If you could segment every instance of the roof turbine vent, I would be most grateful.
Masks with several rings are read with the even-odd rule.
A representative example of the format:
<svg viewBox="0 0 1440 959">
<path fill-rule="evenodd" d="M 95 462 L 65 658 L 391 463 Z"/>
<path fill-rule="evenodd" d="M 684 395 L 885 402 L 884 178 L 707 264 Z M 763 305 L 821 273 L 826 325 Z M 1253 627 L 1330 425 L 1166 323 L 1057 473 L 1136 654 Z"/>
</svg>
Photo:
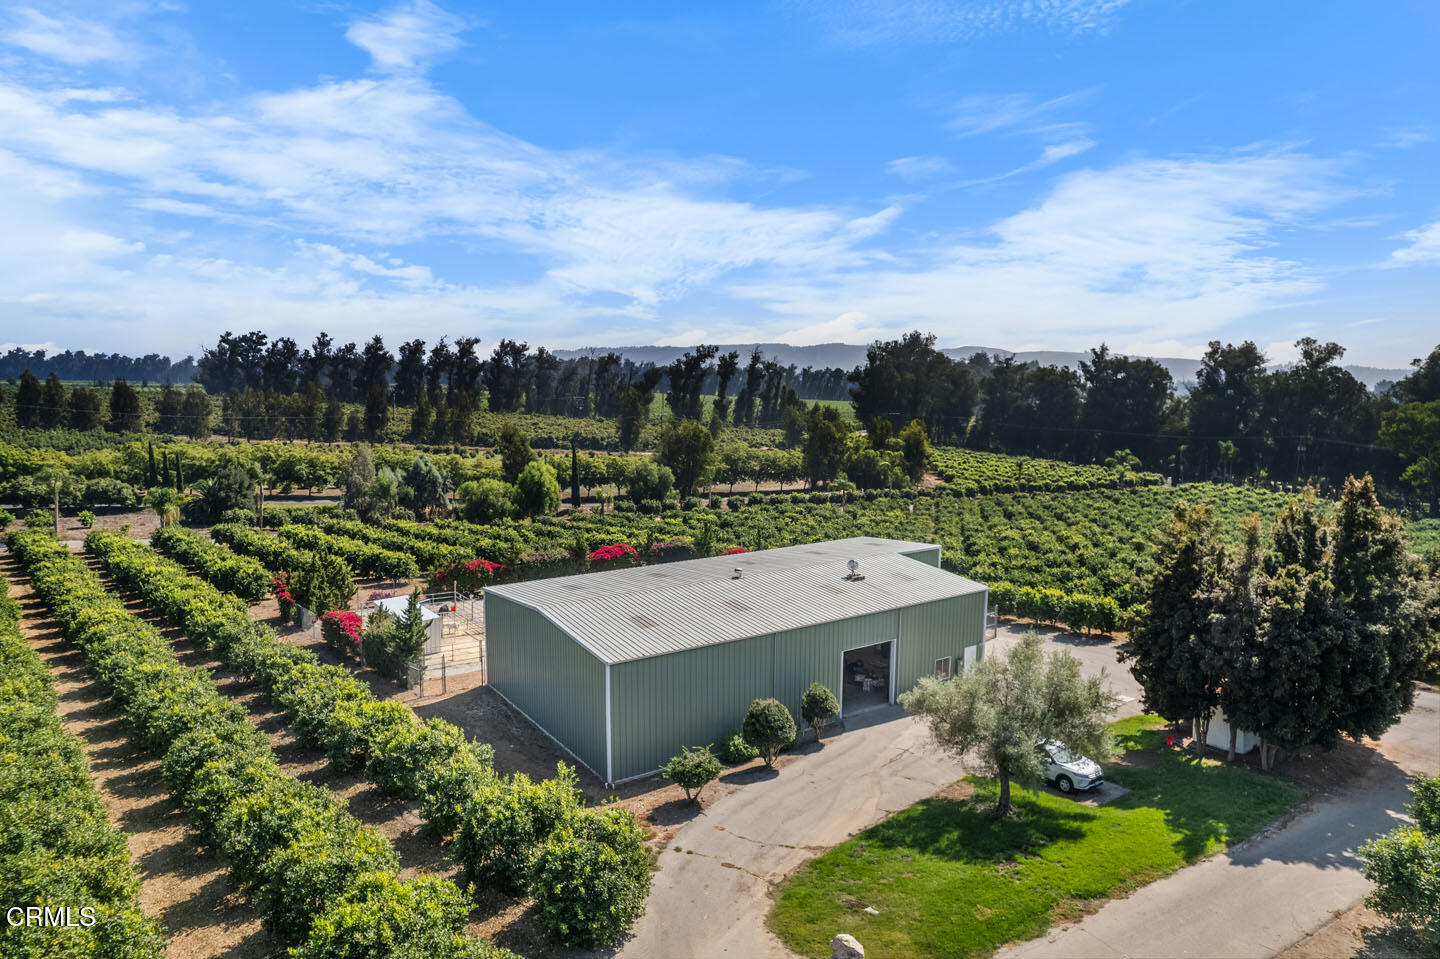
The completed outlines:
<svg viewBox="0 0 1440 959">
<path fill-rule="evenodd" d="M 851 581 L 859 581 L 865 579 L 864 575 L 859 572 L 860 565 L 856 559 L 850 559 L 847 563 L 848 573 L 844 578 Z"/>
<path fill-rule="evenodd" d="M 734 579 L 740 579 L 742 576 L 742 568 L 737 566 L 733 568 L 731 578 Z"/>
</svg>

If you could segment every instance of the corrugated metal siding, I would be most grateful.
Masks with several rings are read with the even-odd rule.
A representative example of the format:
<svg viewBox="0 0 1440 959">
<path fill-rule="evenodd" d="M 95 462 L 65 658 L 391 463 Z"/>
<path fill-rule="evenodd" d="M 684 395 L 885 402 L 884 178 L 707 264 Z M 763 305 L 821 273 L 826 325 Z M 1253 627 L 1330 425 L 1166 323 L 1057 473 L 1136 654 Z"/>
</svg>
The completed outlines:
<svg viewBox="0 0 1440 959">
<path fill-rule="evenodd" d="M 724 734 L 740 725 L 752 700 L 773 695 L 773 640 L 769 635 L 611 666 L 611 684 L 614 778 L 624 779 L 656 770 L 685 746 L 717 745 Z"/>
<path fill-rule="evenodd" d="M 901 555 L 920 561 L 937 568 L 941 566 L 941 546 L 937 544 L 927 544 L 923 548 L 901 551 Z"/>
<path fill-rule="evenodd" d="M 571 752 L 601 778 L 605 778 L 605 666 L 537 612 L 500 597 L 487 595 L 484 607 L 489 684 Z"/>
<path fill-rule="evenodd" d="M 801 700 L 810 683 L 814 681 L 824 682 L 840 700 L 844 651 L 897 639 L 900 615 L 895 612 L 888 612 L 776 634 L 776 656 L 775 697 L 785 704 L 796 717 L 797 723 L 801 722 Z"/>
<path fill-rule="evenodd" d="M 897 654 L 895 689 L 897 696 L 910 689 L 920 677 L 933 675 L 935 660 L 947 656 L 952 657 L 952 673 L 960 668 L 965 646 L 980 645 L 983 637 L 986 594 L 982 593 L 920 605 L 903 610 L 902 637 Z"/>
<path fill-rule="evenodd" d="M 984 595 L 984 586 L 937 568 L 938 548 L 890 540 L 861 538 L 746 554 L 487 588 L 487 596 L 501 596 L 537 609 L 602 661 L 613 664 L 766 634 L 835 622 L 962 595 Z M 846 580 L 842 556 L 860 556 L 863 580 Z M 728 575 L 731 564 L 745 570 L 738 580 Z"/>
</svg>

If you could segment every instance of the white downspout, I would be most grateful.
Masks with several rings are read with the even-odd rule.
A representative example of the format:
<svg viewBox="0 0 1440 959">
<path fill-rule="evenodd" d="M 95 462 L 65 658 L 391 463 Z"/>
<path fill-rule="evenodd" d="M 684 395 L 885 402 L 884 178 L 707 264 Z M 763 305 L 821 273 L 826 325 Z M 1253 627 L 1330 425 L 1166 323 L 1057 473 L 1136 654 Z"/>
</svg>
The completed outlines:
<svg viewBox="0 0 1440 959">
<path fill-rule="evenodd" d="M 903 631 L 903 609 L 897 611 L 897 632 L 896 639 L 892 646 L 889 674 L 889 703 L 893 704 L 895 700 L 896 669 L 898 662 L 898 647 Z"/>
<path fill-rule="evenodd" d="M 605 669 L 605 725 L 606 747 L 606 786 L 612 785 L 614 781 L 613 772 L 613 750 L 611 708 L 611 665 L 607 663 Z"/>
</svg>

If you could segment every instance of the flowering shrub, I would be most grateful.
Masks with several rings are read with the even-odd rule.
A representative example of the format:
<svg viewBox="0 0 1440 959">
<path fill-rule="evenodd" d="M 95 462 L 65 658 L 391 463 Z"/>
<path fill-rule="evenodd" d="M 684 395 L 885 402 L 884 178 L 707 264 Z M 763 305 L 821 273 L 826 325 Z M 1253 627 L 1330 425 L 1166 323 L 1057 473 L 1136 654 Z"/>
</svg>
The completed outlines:
<svg viewBox="0 0 1440 959">
<path fill-rule="evenodd" d="M 363 634 L 363 622 L 357 613 L 347 610 L 333 610 L 321 616 L 321 629 L 322 637 L 327 645 L 339 653 L 352 652 L 358 650 Z"/>
<path fill-rule="evenodd" d="M 605 563 L 620 565 L 634 562 L 638 560 L 638 554 L 634 547 L 626 543 L 617 543 L 597 548 L 589 554 L 588 559 L 592 564 Z"/>
<path fill-rule="evenodd" d="M 272 582 L 272 588 L 277 598 L 281 623 L 289 623 L 294 613 L 296 604 L 293 594 L 290 592 L 287 577 L 277 575 Z"/>
<path fill-rule="evenodd" d="M 473 591 L 490 582 L 494 581 L 501 570 L 505 569 L 503 564 L 480 558 L 456 563 L 439 570 L 430 577 L 435 586 L 444 586 L 463 591 Z"/>
<path fill-rule="evenodd" d="M 747 548 L 740 546 L 735 546 L 723 551 L 721 555 L 736 555 L 750 552 Z"/>
<path fill-rule="evenodd" d="M 368 594 L 368 600 L 372 602 L 382 599 L 386 599 L 394 597 L 396 595 L 394 592 L 386 591 L 373 591 Z"/>
</svg>

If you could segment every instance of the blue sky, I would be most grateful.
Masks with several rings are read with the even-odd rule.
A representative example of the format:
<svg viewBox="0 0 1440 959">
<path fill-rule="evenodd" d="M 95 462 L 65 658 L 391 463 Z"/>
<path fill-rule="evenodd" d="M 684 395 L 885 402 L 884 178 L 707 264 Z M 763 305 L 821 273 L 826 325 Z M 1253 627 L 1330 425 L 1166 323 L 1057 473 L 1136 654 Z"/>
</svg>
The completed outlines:
<svg viewBox="0 0 1440 959">
<path fill-rule="evenodd" d="M 549 3 L 477 4 L 22 2 L 0 10 L 0 342 L 125 351 L 195 352 L 223 329 L 260 329 L 306 341 L 322 328 L 343 339 L 508 335 L 554 346 L 756 341 L 861 342 L 920 327 L 945 344 L 1082 350 L 1103 340 L 1126 352 L 1197 357 L 1209 339 L 1254 340 L 1281 362 L 1301 335 L 1345 344 L 1348 362 L 1400 367 L 1440 343 L 1440 57 L 1440 6 L 1432 2 L 1178 2 L 1174 0 L 783 0 L 706 5 Z"/>
</svg>

